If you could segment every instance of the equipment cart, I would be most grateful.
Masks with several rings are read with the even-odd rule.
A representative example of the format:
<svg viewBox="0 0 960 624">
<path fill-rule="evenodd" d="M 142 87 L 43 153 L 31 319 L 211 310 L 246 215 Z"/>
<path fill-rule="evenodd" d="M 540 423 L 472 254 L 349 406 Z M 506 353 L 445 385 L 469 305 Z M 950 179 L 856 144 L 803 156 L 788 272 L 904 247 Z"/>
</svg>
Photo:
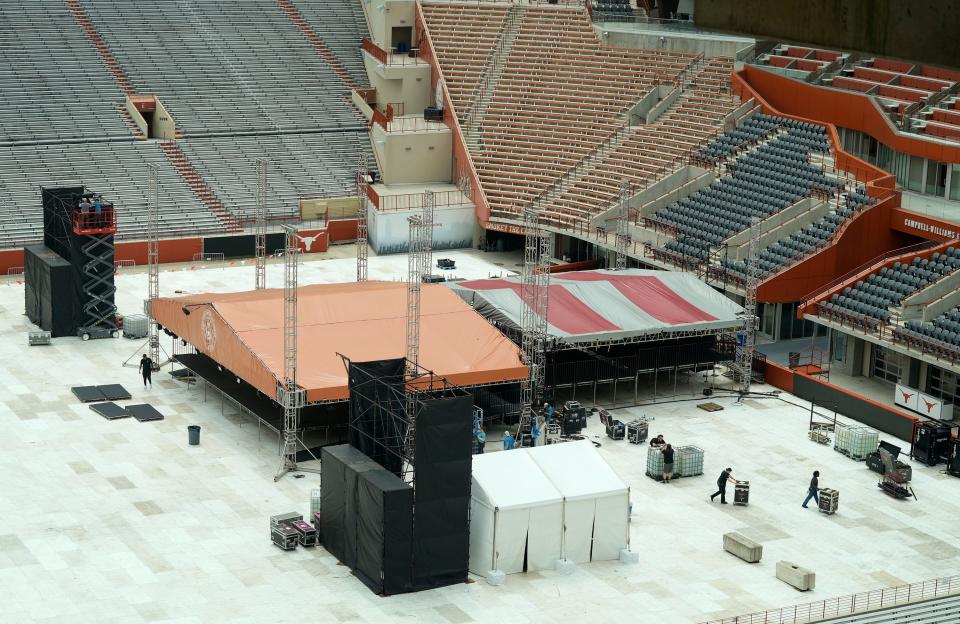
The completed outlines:
<svg viewBox="0 0 960 624">
<path fill-rule="evenodd" d="M 738 505 L 747 506 L 749 499 L 750 485 L 749 481 L 736 481 L 734 488 L 734 499 L 733 504 Z"/>
<path fill-rule="evenodd" d="M 826 488 L 821 488 L 819 491 L 819 511 L 826 514 L 831 515 L 835 513 L 838 507 L 839 493 L 837 490 Z"/>
</svg>

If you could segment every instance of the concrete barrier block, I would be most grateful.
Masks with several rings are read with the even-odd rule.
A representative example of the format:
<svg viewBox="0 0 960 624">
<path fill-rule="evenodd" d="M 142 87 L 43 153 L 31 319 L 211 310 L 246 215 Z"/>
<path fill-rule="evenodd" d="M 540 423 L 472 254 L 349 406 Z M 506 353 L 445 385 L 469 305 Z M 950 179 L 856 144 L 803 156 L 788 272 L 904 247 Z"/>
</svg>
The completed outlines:
<svg viewBox="0 0 960 624">
<path fill-rule="evenodd" d="M 807 591 L 815 588 L 815 573 L 789 561 L 778 561 L 776 567 L 776 577 L 801 591 Z"/>
<path fill-rule="evenodd" d="M 502 586 L 505 582 L 505 573 L 500 570 L 492 570 L 487 572 L 486 577 L 487 582 L 492 586 Z"/>
<path fill-rule="evenodd" d="M 756 563 L 760 561 L 762 557 L 762 545 L 755 542 L 736 532 L 730 532 L 723 535 L 723 546 L 726 551 L 750 563 Z"/>
</svg>

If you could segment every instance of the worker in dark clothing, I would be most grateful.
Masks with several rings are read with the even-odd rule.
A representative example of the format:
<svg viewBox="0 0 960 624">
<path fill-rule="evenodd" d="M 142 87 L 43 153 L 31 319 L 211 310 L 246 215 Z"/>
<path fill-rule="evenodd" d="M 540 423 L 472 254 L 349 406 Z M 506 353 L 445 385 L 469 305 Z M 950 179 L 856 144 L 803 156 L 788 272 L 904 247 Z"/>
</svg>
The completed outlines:
<svg viewBox="0 0 960 624">
<path fill-rule="evenodd" d="M 147 354 L 143 354 L 139 367 L 143 378 L 144 386 L 145 388 L 149 384 L 152 389 L 152 381 L 151 377 L 152 373 L 152 367 L 153 363 L 151 359 Z"/>
<path fill-rule="evenodd" d="M 713 501 L 718 494 L 721 499 L 721 504 L 727 504 L 725 499 L 726 487 L 727 481 L 736 482 L 732 475 L 732 468 L 728 467 L 720 474 L 717 481 L 718 491 L 710 496 L 710 500 Z"/>
<path fill-rule="evenodd" d="M 669 483 L 672 477 L 674 460 L 674 451 L 671 445 L 668 443 L 662 452 L 663 458 L 663 468 L 662 483 Z"/>
<path fill-rule="evenodd" d="M 803 502 L 802 507 L 807 508 L 809 500 L 813 499 L 819 508 L 818 483 L 819 471 L 814 471 L 809 486 L 807 495 Z"/>
</svg>

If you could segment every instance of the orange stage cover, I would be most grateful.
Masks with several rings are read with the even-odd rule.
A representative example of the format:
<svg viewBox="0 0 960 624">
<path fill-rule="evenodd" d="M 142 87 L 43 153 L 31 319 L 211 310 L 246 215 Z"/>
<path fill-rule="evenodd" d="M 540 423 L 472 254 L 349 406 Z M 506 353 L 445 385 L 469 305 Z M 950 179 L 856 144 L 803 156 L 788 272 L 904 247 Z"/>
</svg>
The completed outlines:
<svg viewBox="0 0 960 624">
<path fill-rule="evenodd" d="M 298 296 L 298 384 L 306 390 L 307 402 L 348 399 L 347 372 L 338 352 L 357 362 L 404 357 L 406 338 L 406 285 L 401 282 L 368 281 L 360 283 L 320 284 L 301 287 Z M 283 289 L 268 289 L 257 291 L 200 294 L 155 300 L 153 310 L 157 322 L 271 398 L 276 397 L 276 383 L 283 375 Z M 519 348 L 476 313 L 457 294 L 442 284 L 422 285 L 420 365 L 456 384 L 463 386 L 521 380 L 527 376 L 526 368 L 521 362 Z M 189 306 L 190 315 L 184 314 L 183 306 Z"/>
</svg>

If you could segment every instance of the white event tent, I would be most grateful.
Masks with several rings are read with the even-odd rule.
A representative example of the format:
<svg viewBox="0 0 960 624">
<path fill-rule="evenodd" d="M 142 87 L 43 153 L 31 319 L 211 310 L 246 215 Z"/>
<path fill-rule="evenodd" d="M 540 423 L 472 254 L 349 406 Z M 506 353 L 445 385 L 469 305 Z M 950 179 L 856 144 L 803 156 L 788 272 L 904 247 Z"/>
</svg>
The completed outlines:
<svg viewBox="0 0 960 624">
<path fill-rule="evenodd" d="M 484 575 L 493 570 L 499 570 L 507 574 L 524 571 L 524 559 L 528 570 L 551 569 L 561 556 L 561 539 L 563 512 L 561 495 L 525 451 L 518 450 L 477 455 L 473 459 L 469 570 L 475 574 Z"/>
<path fill-rule="evenodd" d="M 617 559 L 629 543 L 629 489 L 602 458 L 590 442 L 585 440 L 474 456 L 471 512 L 470 571 L 481 576 L 497 570 L 506 574 L 552 568 L 560 560 L 579 562 Z"/>
</svg>

